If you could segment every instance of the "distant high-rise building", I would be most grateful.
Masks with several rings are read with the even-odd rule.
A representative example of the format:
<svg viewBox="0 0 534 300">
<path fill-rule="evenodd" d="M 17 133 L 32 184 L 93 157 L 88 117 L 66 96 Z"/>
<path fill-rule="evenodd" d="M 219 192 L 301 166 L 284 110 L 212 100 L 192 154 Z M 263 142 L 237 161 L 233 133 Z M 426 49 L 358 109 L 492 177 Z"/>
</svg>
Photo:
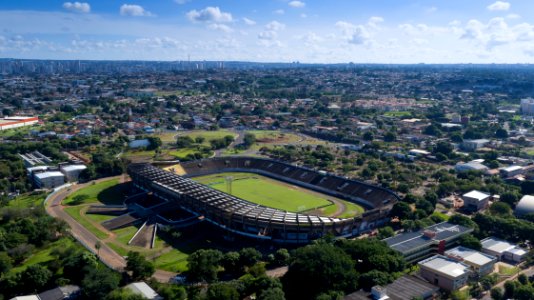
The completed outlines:
<svg viewBox="0 0 534 300">
<path fill-rule="evenodd" d="M 526 99 L 521 99 L 521 110 L 523 115 L 534 115 L 534 98 L 524 98 Z"/>
</svg>

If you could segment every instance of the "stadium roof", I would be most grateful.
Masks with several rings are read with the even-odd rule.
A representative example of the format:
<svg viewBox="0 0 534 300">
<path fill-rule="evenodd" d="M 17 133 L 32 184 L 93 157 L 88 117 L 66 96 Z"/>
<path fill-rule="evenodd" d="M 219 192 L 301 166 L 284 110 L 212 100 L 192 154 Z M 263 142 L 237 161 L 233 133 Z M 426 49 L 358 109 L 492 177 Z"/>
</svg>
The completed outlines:
<svg viewBox="0 0 534 300">
<path fill-rule="evenodd" d="M 448 240 L 461 235 L 471 232 L 473 229 L 458 225 L 446 222 L 433 225 L 415 232 L 404 233 L 388 238 L 384 240 L 388 245 L 391 248 L 404 254 L 418 248 L 428 246 L 442 240 Z"/>
</svg>

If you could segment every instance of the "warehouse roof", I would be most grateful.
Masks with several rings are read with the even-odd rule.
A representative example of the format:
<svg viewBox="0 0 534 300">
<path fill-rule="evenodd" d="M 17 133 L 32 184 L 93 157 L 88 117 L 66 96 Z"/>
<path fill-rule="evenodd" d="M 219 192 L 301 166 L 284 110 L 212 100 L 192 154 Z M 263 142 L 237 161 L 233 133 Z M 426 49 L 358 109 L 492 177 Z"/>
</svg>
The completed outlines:
<svg viewBox="0 0 534 300">
<path fill-rule="evenodd" d="M 455 248 L 454 248 L 445 252 L 445 255 L 454 259 L 456 258 L 474 265 L 481 266 L 488 264 L 497 259 L 496 257 L 486 254 L 480 252 L 475 250 L 460 246 Z"/>
<path fill-rule="evenodd" d="M 54 177 L 62 177 L 64 176 L 61 172 L 57 171 L 49 171 L 47 172 L 40 173 L 33 175 L 36 177 L 40 179 L 42 179 Z"/>
<path fill-rule="evenodd" d="M 458 277 L 463 276 L 467 273 L 469 273 L 469 266 L 465 264 L 446 257 L 441 255 L 437 255 L 422 261 L 418 263 L 421 267 L 425 267 L 435 272 L 440 273 L 447 276 L 455 278 Z"/>
<path fill-rule="evenodd" d="M 467 197 L 479 200 L 480 201 L 484 200 L 489 197 L 492 195 L 479 191 L 475 190 L 474 190 L 462 195 L 464 196 L 462 197 Z"/>
</svg>

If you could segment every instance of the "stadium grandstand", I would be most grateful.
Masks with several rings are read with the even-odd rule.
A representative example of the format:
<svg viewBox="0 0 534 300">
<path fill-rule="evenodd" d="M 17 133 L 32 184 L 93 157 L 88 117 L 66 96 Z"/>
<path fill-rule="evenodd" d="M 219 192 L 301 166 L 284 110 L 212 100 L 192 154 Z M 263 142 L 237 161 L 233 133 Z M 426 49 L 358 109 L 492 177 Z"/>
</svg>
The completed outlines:
<svg viewBox="0 0 534 300">
<path fill-rule="evenodd" d="M 148 164 L 134 164 L 129 166 L 128 171 L 135 187 L 167 201 L 176 203 L 183 209 L 230 232 L 249 237 L 283 243 L 305 243 L 329 234 L 338 237 L 351 237 L 373 229 L 385 223 L 391 208 L 398 200 L 398 196 L 389 190 L 357 181 L 273 160 L 247 157 L 230 157 L 226 158 L 216 158 L 180 163 L 180 175 L 160 169 Z M 194 177 L 227 172 L 242 172 L 258 174 L 359 204 L 367 210 L 362 215 L 352 218 L 343 218 L 327 217 L 282 211 L 249 202 L 193 181 L 190 177 Z"/>
</svg>

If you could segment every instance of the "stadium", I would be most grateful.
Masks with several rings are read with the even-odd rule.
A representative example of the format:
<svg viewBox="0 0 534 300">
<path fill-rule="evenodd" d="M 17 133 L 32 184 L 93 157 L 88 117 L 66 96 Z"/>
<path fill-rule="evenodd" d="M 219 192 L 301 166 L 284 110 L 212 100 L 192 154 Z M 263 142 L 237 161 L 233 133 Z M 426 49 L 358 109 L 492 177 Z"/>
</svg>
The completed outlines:
<svg viewBox="0 0 534 300">
<path fill-rule="evenodd" d="M 314 170 L 268 159 L 245 157 L 221 157 L 181 163 L 165 170 L 146 164 L 133 164 L 129 166 L 128 172 L 136 189 L 149 193 L 153 196 L 177 205 L 182 209 L 229 232 L 252 238 L 287 244 L 302 244 L 329 234 L 335 237 L 352 237 L 371 230 L 387 222 L 390 209 L 399 199 L 397 195 L 391 191 L 383 188 Z M 225 174 L 247 173 L 255 177 L 264 177 L 275 182 L 281 182 L 288 186 L 306 190 L 326 197 L 337 203 L 335 199 L 341 199 L 349 204 L 362 207 L 364 212 L 351 217 L 343 217 L 325 216 L 313 207 L 303 212 L 295 212 L 260 204 L 246 197 L 241 198 L 232 193 L 232 183 Z M 198 182 L 193 179 L 221 174 L 230 193 L 225 193 L 222 188 L 217 189 Z M 301 200 L 297 198 L 283 200 L 288 202 Z"/>
</svg>

